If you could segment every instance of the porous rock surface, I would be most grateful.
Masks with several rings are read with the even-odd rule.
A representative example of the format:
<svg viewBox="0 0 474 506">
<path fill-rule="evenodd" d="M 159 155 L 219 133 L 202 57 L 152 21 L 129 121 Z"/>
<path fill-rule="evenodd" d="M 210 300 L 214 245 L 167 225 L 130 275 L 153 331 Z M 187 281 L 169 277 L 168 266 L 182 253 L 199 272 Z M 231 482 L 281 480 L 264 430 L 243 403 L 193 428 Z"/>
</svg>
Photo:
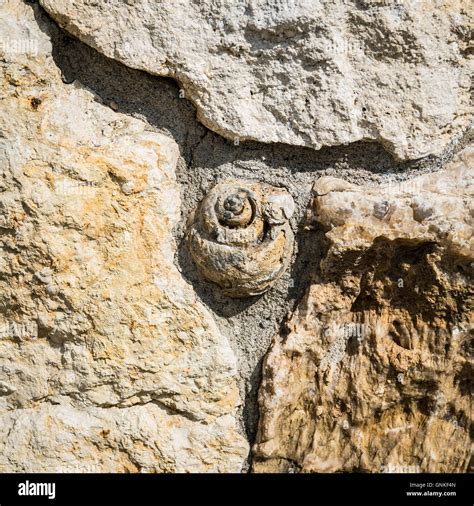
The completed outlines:
<svg viewBox="0 0 474 506">
<path fill-rule="evenodd" d="M 147 130 L 146 123 L 116 112 L 100 103 L 100 98 L 78 84 L 66 86 L 53 60 L 50 40 L 35 21 L 31 7 L 17 0 L 8 0 L 0 9 L 0 31 L 5 41 L 1 54 L 0 162 L 0 472 L 208 472 L 239 472 L 248 453 L 248 444 L 236 429 L 236 409 L 240 402 L 236 379 L 236 360 L 227 340 L 218 330 L 213 318 L 173 264 L 176 246 L 170 232 L 180 218 L 180 192 L 174 173 L 179 151 L 173 139 Z"/>
<path fill-rule="evenodd" d="M 248 391 L 258 389 L 261 358 L 283 312 L 299 299 L 297 308 L 275 339 L 264 366 L 260 398 L 260 426 L 253 459 L 253 471 L 367 471 L 371 472 L 472 471 L 472 383 L 473 151 L 467 147 L 448 168 L 443 164 L 462 143 L 451 142 L 469 124 L 469 2 L 465 0 L 249 1 L 40 1 L 62 27 L 106 55 L 132 67 L 176 78 L 197 109 L 198 119 L 225 137 L 319 147 L 376 139 L 400 159 L 444 151 L 438 159 L 425 158 L 420 166 L 426 174 L 397 185 L 380 186 L 381 181 L 404 176 L 400 164 L 365 154 L 366 144 L 317 152 L 289 146 L 232 145 L 195 123 L 189 131 L 163 127 L 157 116 L 174 115 L 173 101 L 184 104 L 190 114 L 175 117 L 177 124 L 193 119 L 190 104 L 162 93 L 163 80 L 133 71 L 92 51 L 65 49 L 69 39 L 63 32 L 52 45 L 48 33 L 60 31 L 36 2 L 5 0 L 0 11 L 0 471 L 117 472 L 238 472 L 245 469 L 256 416 Z M 202 193 L 229 177 L 250 177 L 261 189 L 264 181 L 288 188 L 299 208 L 290 225 L 295 233 L 294 255 L 284 276 L 298 286 L 291 294 L 276 286 L 260 297 L 230 305 L 220 289 L 191 276 L 175 241 Z M 68 62 L 90 65 L 91 70 L 121 84 L 117 97 L 81 73 L 70 72 Z M 311 186 L 322 166 L 327 177 L 317 179 L 306 232 L 297 229 Z M 138 90 L 135 100 L 124 107 L 123 97 Z M 150 103 L 143 100 L 143 90 L 156 90 Z M 357 153 L 356 169 L 342 172 Z M 303 166 L 294 160 L 303 154 L 308 157 Z M 272 214 L 272 226 L 284 224 Z M 238 386 L 247 397 L 243 408 Z M 339 163 L 329 167 L 332 152 Z M 148 88 L 133 86 L 146 79 Z M 299 296 L 309 280 L 306 297 Z"/>
<path fill-rule="evenodd" d="M 40 0 L 41 4 L 63 28 L 104 54 L 134 68 L 177 79 L 186 95 L 197 107 L 198 118 L 209 128 L 231 139 L 252 140 L 320 148 L 366 140 L 379 141 L 399 159 L 413 159 L 440 152 L 470 122 L 470 75 L 472 68 L 469 45 L 472 10 L 472 0 L 245 0 L 234 1 L 202 0 L 157 1 L 145 0 L 110 1 L 73 0 Z"/>
<path fill-rule="evenodd" d="M 265 362 L 260 397 L 261 418 L 254 453 L 254 470 L 258 472 L 289 471 L 318 472 L 354 471 L 373 472 L 464 472 L 469 469 L 472 449 L 470 435 L 473 414 L 472 385 L 474 374 L 473 338 L 474 186 L 474 151 L 472 147 L 464 150 L 456 160 L 442 172 L 417 177 L 407 183 L 375 188 L 357 186 L 333 177 L 323 177 L 315 183 L 311 225 L 326 230 L 328 250 L 306 293 L 281 335 L 277 335 Z"/>
</svg>

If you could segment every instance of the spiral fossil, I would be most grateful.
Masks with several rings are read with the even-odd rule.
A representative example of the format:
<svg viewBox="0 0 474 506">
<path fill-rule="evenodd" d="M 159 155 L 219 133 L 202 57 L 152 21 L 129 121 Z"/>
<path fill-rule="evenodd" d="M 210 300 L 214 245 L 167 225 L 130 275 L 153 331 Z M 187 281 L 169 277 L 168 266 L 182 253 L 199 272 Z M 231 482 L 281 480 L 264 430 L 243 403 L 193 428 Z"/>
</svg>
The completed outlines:
<svg viewBox="0 0 474 506">
<path fill-rule="evenodd" d="M 294 211 L 294 203 L 290 194 L 282 189 L 259 183 L 233 180 L 220 183 L 213 187 L 190 218 L 187 234 L 187 242 L 192 259 L 201 273 L 206 279 L 219 285 L 227 296 L 240 298 L 258 295 L 268 290 L 287 268 L 292 255 L 294 238 L 288 221 Z"/>
</svg>

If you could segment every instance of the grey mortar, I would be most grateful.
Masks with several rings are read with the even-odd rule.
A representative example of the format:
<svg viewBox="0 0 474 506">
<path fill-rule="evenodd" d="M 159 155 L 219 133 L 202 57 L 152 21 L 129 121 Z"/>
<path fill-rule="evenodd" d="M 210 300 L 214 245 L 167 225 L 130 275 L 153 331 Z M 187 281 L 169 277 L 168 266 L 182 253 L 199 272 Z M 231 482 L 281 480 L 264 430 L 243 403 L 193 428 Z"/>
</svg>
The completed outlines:
<svg viewBox="0 0 474 506">
<path fill-rule="evenodd" d="M 455 139 L 442 155 L 408 162 L 397 162 L 377 143 L 356 143 L 346 146 L 315 150 L 278 144 L 271 145 L 254 142 L 243 142 L 237 145 L 212 132 L 198 122 L 193 104 L 181 97 L 179 83 L 169 79 L 152 76 L 142 71 L 134 70 L 104 56 L 62 31 L 37 4 L 32 7 L 40 28 L 51 37 L 53 44 L 53 57 L 62 74 L 64 82 L 84 86 L 94 93 L 97 101 L 146 122 L 150 130 L 170 135 L 179 144 L 180 156 L 177 168 L 177 179 L 181 186 L 182 206 L 182 220 L 173 233 L 179 247 L 175 263 L 182 274 L 192 285 L 203 302 L 212 312 L 221 331 L 229 340 L 238 360 L 240 390 L 243 401 L 239 414 L 240 430 L 253 445 L 258 423 L 258 390 L 261 380 L 262 361 L 274 337 L 285 333 L 285 321 L 304 293 L 306 287 L 324 252 L 324 236 L 321 232 L 305 229 L 305 217 L 311 197 L 312 184 L 319 177 L 327 175 L 336 176 L 357 184 L 379 185 L 391 181 L 404 181 L 421 174 L 441 170 L 446 164 L 472 137 L 468 132 Z M 272 289 L 262 296 L 241 300 L 231 299 L 221 295 L 218 288 L 200 278 L 190 259 L 183 240 L 187 218 L 209 189 L 217 182 L 232 177 L 259 181 L 287 188 L 295 200 L 296 211 L 292 221 L 297 245 L 291 267 Z M 243 470 L 249 470 L 251 454 Z"/>
</svg>

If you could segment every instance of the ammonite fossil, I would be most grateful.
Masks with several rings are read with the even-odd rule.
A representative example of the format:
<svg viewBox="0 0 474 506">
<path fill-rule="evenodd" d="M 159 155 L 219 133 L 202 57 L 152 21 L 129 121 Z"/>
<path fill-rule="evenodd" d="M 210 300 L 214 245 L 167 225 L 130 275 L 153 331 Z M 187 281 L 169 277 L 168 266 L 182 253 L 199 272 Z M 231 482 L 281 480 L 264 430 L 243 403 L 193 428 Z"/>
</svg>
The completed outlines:
<svg viewBox="0 0 474 506">
<path fill-rule="evenodd" d="M 188 224 L 187 241 L 190 253 L 199 270 L 206 279 L 219 285 L 227 296 L 234 297 L 245 297 L 258 295 L 268 290 L 286 269 L 292 256 L 294 237 L 288 221 L 294 211 L 294 203 L 292 197 L 286 190 L 258 183 L 232 180 L 220 183 L 211 189 L 192 216 Z"/>
</svg>

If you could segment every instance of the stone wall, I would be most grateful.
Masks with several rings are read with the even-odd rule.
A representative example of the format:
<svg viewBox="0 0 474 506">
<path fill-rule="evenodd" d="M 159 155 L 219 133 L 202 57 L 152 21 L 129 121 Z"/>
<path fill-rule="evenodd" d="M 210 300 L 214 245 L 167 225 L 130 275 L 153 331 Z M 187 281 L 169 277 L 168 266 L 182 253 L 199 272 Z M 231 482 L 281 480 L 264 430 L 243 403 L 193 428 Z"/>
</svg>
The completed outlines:
<svg viewBox="0 0 474 506">
<path fill-rule="evenodd" d="M 332 472 L 464 472 L 471 470 L 473 357 L 472 353 L 473 169 L 469 31 L 472 15 L 468 0 L 322 2 L 265 0 L 148 2 L 144 0 L 117 2 L 4 0 L 0 12 L 0 472 Z"/>
</svg>

